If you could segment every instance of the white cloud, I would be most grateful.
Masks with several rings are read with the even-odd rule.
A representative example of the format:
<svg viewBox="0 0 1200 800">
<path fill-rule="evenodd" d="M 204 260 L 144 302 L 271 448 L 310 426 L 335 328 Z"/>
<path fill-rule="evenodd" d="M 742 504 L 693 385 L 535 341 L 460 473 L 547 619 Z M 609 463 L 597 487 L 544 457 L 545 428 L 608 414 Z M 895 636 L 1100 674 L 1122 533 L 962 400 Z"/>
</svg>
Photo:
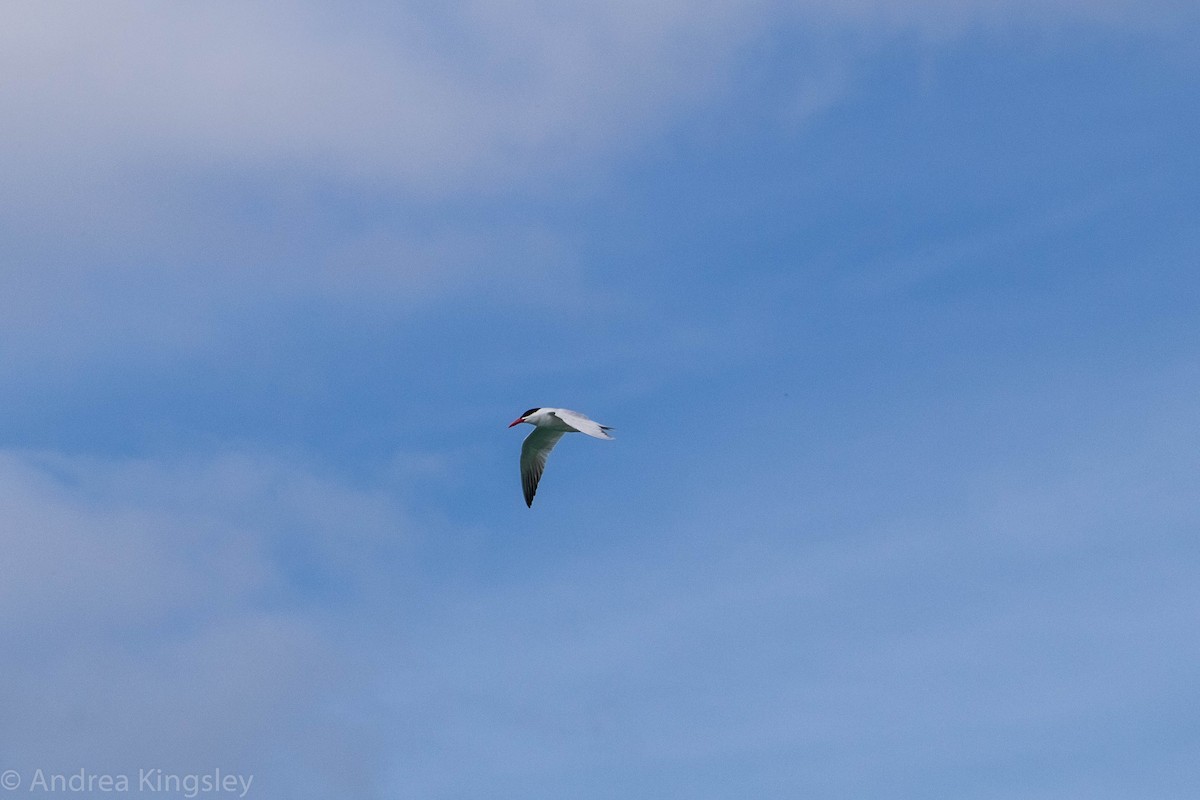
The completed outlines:
<svg viewBox="0 0 1200 800">
<path fill-rule="evenodd" d="M 434 564 L 404 557 L 414 530 L 390 492 L 359 488 L 278 459 L 246 456 L 118 461 L 8 452 L 0 456 L 0 544 L 6 572 L 0 591 L 1 746 L 9 769 L 240 769 L 257 774 L 259 797 L 481 794 L 604 796 L 596 773 L 658 781 L 644 796 L 730 796 L 750 765 L 791 794 L 820 787 L 877 796 L 882 773 L 901 769 L 913 792 L 948 781 L 966 788 L 958 796 L 986 796 L 976 766 L 983 761 L 1038 778 L 1041 759 L 1061 753 L 1094 777 L 1115 768 L 1126 781 L 1107 796 L 1146 796 L 1145 781 L 1106 758 L 1116 747 L 1178 776 L 1195 774 L 1147 742 L 1166 729 L 1196 650 L 1189 616 L 1197 601 L 1194 490 L 1198 452 L 1193 373 L 1125 379 L 1063 444 L 1028 432 L 1001 463 L 975 463 L 964 482 L 975 490 L 904 515 L 860 490 L 878 475 L 868 459 L 796 500 L 791 448 L 759 448 L 758 460 L 716 482 L 700 467 L 653 500 L 655 523 L 607 544 L 595 520 L 567 530 L 486 530 L 437 552 L 457 556 L 472 548 L 489 565 Z M 705 437 L 689 453 L 694 464 L 727 464 L 704 448 L 726 449 Z M 401 460 L 394 467 L 401 482 L 423 468 Z M 934 470 L 959 470 L 957 456 L 944 453 Z M 685 793 L 698 770 L 717 780 Z M 551 554 L 541 549 L 550 539 L 575 541 Z M 838 515 L 803 516 L 821 505 L 837 507 Z M 900 448 L 905 437 L 895 430 L 879 437 Z M 513 569 L 496 569 L 497 547 Z M 864 749 L 878 771 L 863 774 Z M 977 424 L 996 422 L 984 407 Z"/>
<path fill-rule="evenodd" d="M 557 4 L 518 2 L 472 3 L 440 14 L 412 5 L 359 7 L 361 17 L 321 4 L 250 6 L 236 3 L 172 4 L 127 2 L 98 7 L 48 3 L 8 10 L 0 42 L 0 67 L 9 78 L 0 92 L 0 106 L 13 121 L 6 170 L 20 174 L 31 155 L 41 168 L 54 163 L 38 153 L 68 156 L 58 167 L 61 183 L 82 168 L 136 174 L 156 161 L 183 158 L 195 165 L 300 167 L 312 172 L 439 193 L 450 187 L 470 190 L 584 153 L 618 146 L 640 130 L 644 122 L 704 93 L 756 14 L 759 3 Z"/>
<path fill-rule="evenodd" d="M 1064 0 L 1052 4 L 935 0 L 916 3 L 737 0 L 599 3 L 497 0 L 455 4 L 322 3 L 172 3 L 120 0 L 101 5 L 54 2 L 7 4 L 0 16 L 0 102 L 7 144 L 0 152 L 0 228 L 4 233 L 0 329 L 13 345 L 4 353 L 5 367 L 75 365 L 122 350 L 138 358 L 208 347 L 260 311 L 319 298 L 356 307 L 411 308 L 413 302 L 503 290 L 510 265 L 523 262 L 527 289 L 552 280 L 556 297 L 584 294 L 587 283 L 571 265 L 570 244 L 534 225 L 510 234 L 465 212 L 448 212 L 428 229 L 397 229 L 395 217 L 368 220 L 370 209 L 341 229 L 310 199 L 316 186 L 349 187 L 356 197 L 438 202 L 588 180 L 619 154 L 641 146 L 688 110 L 738 90 L 738 69 L 765 34 L 783 28 L 814 47 L 783 116 L 800 122 L 854 88 L 853 63 L 878 38 L 915 31 L 946 38 L 978 25 L 1046 27 L 1077 21 L 1145 31 L 1170 28 L 1171 4 Z M 257 199 L 238 197 L 232 186 L 256 186 Z"/>
<path fill-rule="evenodd" d="M 423 4 L 366 4 L 351 12 L 338 4 L 157 3 L 127 0 L 100 6 L 47 2 L 6 7 L 0 33 L 0 107 L 9 121 L 3 170 L 36 193 L 39 184 L 64 192 L 91 174 L 143 178 L 185 162 L 196 168 L 297 168 L 317 174 L 435 194 L 486 189 L 501 180 L 528 179 L 551 169 L 579 169 L 581 159 L 634 145 L 678 111 L 728 88 L 733 58 L 761 32 L 798 21 L 805 30 L 923 31 L 947 36 L 973 25 L 1041 26 L 1080 20 L 1116 26 L 1170 29 L 1172 4 L 1067 0 L 1053 3 L 937 0 L 921 2 L 754 2 L 553 3 L 542 0 L 489 0 L 442 7 Z"/>
<path fill-rule="evenodd" d="M 393 500 L 381 494 L 355 489 L 270 459 L 230 456 L 204 462 L 154 461 L 109 462 L 7 451 L 0 455 L 0 545 L 5 555 L 5 576 L 0 592 L 0 624 L 5 682 L 0 694 L 6 710 L 0 728 L 5 765 L 29 776 L 34 769 L 130 773 L 142 768 L 197 772 L 219 768 L 257 773 L 260 797 L 323 796 L 321 786 L 356 787 L 377 770 L 353 710 L 364 684 L 363 653 L 347 653 L 347 644 L 362 638 L 354 617 L 339 617 L 338 606 L 358 609 L 388 581 L 403 579 L 406 565 L 394 555 L 403 548 L 406 525 Z"/>
</svg>

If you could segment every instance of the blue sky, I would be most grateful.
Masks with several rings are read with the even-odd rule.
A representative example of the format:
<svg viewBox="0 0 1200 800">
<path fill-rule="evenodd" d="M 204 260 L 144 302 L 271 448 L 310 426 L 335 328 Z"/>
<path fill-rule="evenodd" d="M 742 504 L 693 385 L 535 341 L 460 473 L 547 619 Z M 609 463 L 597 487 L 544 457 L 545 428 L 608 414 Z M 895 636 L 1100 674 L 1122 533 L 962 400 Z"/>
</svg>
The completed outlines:
<svg viewBox="0 0 1200 800">
<path fill-rule="evenodd" d="M 1200 110 L 1195 9 L 1172 2 L 634 3 L 498 2 L 415 4 L 17 4 L 0 27 L 0 107 L 9 123 L 0 157 L 0 537 L 1 771 L 129 774 L 145 769 L 253 774 L 253 798 L 1180 798 L 1199 784 L 1200 504 L 1194 478 L 1200 465 Z M 514 416 L 534 404 L 574 407 L 617 429 L 615 443 L 566 439 L 554 453 L 532 511 L 521 501 Z"/>
</svg>

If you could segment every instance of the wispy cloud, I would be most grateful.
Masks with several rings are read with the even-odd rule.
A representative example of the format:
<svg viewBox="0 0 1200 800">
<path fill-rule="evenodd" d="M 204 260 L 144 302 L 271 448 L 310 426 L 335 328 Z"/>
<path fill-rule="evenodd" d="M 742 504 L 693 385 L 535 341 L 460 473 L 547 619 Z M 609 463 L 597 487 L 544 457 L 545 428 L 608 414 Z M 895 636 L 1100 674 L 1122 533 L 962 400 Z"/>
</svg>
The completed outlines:
<svg viewBox="0 0 1200 800">
<path fill-rule="evenodd" d="M 338 785 L 366 785 L 371 741 L 358 742 L 354 694 L 338 687 L 363 685 L 362 653 L 346 656 L 345 644 L 359 637 L 336 610 L 340 602 L 357 609 L 380 589 L 379 582 L 404 575 L 405 522 L 393 499 L 332 481 L 271 459 L 234 455 L 203 461 L 108 461 L 9 452 L 0 457 L 1 527 L 6 568 L 0 599 L 0 627 L 6 640 L 4 703 L 9 710 L 0 726 L 7 768 L 68 771 L 133 772 L 142 767 L 195 772 L 217 768 L 259 773 L 259 785 L 275 784 L 263 797 L 294 791 L 307 797 L 335 775 Z M 388 563 L 386 575 L 370 565 Z M 300 774 L 309 761 L 315 775 Z"/>
<path fill-rule="evenodd" d="M 247 6 L 235 3 L 162 5 L 126 0 L 100 10 L 55 3 L 28 4 L 6 10 L 0 64 L 7 78 L 0 91 L 0 106 L 11 120 L 3 171 L 37 199 L 39 185 L 58 191 L 98 177 L 151 179 L 164 168 L 300 169 L 319 176 L 350 179 L 367 186 L 397 186 L 425 195 L 478 191 L 554 169 L 580 169 L 580 159 L 632 147 L 680 111 L 732 88 L 730 70 L 743 48 L 774 26 L 802 21 L 809 30 L 857 28 L 893 32 L 916 28 L 960 33 L 970 25 L 1039 26 L 1075 20 L 1122 27 L 1172 28 L 1183 4 L 1110 2 L 1003 3 L 999 2 L 839 3 L 807 2 L 786 6 L 765 2 L 555 4 L 524 0 L 478 2 L 436 10 L 424 4 L 369 4 L 354 18 L 325 3 Z"/>
<path fill-rule="evenodd" d="M 128 172 L 158 160 L 184 157 L 194 165 L 225 164 L 248 168 L 291 167 L 440 194 L 451 188 L 476 190 L 503 175 L 514 177 L 545 163 L 622 145 L 648 121 L 706 93 L 762 6 L 732 3 L 639 5 L 627 3 L 561 6 L 519 2 L 466 4 L 440 13 L 418 5 L 369 6 L 369 18 L 349 19 L 331 7 L 312 4 L 252 8 L 233 3 L 165 7 L 126 1 L 101 12 L 42 3 L 8 11 L 4 34 L 5 110 L 20 122 L 10 132 L 19 145 L 4 167 L 19 173 L 34 155 L 39 173 L 52 157 L 69 156 L 56 175 L 62 181 L 82 166 Z"/>
<path fill-rule="evenodd" d="M 11 6 L 0 29 L 0 110 L 10 122 L 0 160 L 0 225 L 6 230 L 0 322 L 13 345 L 4 356 L 11 367 L 102 359 L 111 351 L 154 354 L 210 347 L 223 333 L 254 321 L 247 309 L 278 309 L 309 301 L 360 310 L 384 303 L 399 314 L 421 300 L 503 295 L 513 264 L 520 264 L 526 290 L 549 285 L 558 296 L 582 293 L 570 238 L 542 222 L 524 219 L 482 220 L 472 210 L 447 211 L 434 229 L 407 221 L 405 206 L 533 193 L 564 180 L 588 183 L 619 155 L 644 145 L 689 110 L 737 93 L 741 64 L 769 32 L 790 31 L 813 73 L 788 79 L 797 89 L 780 114 L 796 124 L 854 90 L 854 62 L 876 37 L 927 29 L 958 36 L 973 25 L 1048 26 L 1067 19 L 1150 31 L 1172 16 L 1170 3 L 926 3 L 783 4 L 757 2 L 559 4 L 517 0 L 451 6 L 369 4 L 355 17 L 330 4 L 159 4 L 127 0 L 97 8 L 50 2 Z M 359 204 L 349 224 L 337 201 L 316 201 L 329 186 L 344 187 Z"/>
<path fill-rule="evenodd" d="M 235 454 L 206 458 L 100 459 L 11 451 L 0 457 L 0 528 L 7 569 L 0 601 L 6 713 L 0 729 L 8 769 L 226 769 L 255 774 L 260 798 L 319 796 L 328 789 L 372 796 L 500 791 L 535 797 L 606 796 L 611 784 L 593 778 L 599 772 L 641 782 L 635 795 L 729 797 L 750 783 L 794 792 L 944 785 L 967 797 L 989 797 L 1000 774 L 1010 795 L 1044 789 L 1040 759 L 1059 758 L 1055 776 L 1114 774 L 1107 796 L 1123 796 L 1129 761 L 1152 763 L 1168 782 L 1195 771 L 1144 744 L 1173 723 L 1165 710 L 1186 686 L 1177 664 L 1191 662 L 1195 508 L 1188 489 L 1198 450 L 1190 379 L 1161 374 L 1144 409 L 1111 408 L 1033 469 L 1017 456 L 972 468 L 962 501 L 927 512 L 912 508 L 868 524 L 806 521 L 792 493 L 761 488 L 787 484 L 786 456 L 771 454 L 697 503 L 675 504 L 647 535 L 600 547 L 573 546 L 493 580 L 461 580 L 462 568 L 430 567 L 430 556 L 463 553 L 459 542 L 414 549 L 415 530 L 392 488 L 370 489 L 277 459 Z M 872 471 L 866 465 L 803 500 L 804 506 L 838 503 L 845 479 L 860 490 Z M 506 549 L 539 547 L 498 528 Z M 587 529 L 548 533 L 587 541 Z"/>
</svg>

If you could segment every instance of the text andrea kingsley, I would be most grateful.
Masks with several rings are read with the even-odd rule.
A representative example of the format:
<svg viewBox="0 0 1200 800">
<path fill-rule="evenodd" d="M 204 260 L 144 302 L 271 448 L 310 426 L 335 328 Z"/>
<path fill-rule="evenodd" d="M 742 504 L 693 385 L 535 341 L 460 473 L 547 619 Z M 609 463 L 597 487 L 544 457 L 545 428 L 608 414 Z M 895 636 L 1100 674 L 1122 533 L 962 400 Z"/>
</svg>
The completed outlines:
<svg viewBox="0 0 1200 800">
<path fill-rule="evenodd" d="M 51 793 L 98 792 L 127 793 L 133 791 L 145 793 L 160 793 L 192 798 L 208 794 L 233 794 L 243 799 L 250 789 L 254 776 L 224 772 L 218 769 L 202 773 L 177 773 L 155 768 L 147 769 L 142 768 L 135 775 L 115 773 L 96 773 L 81 769 L 72 773 L 52 773 L 37 769 L 30 778 L 26 791 Z"/>
</svg>

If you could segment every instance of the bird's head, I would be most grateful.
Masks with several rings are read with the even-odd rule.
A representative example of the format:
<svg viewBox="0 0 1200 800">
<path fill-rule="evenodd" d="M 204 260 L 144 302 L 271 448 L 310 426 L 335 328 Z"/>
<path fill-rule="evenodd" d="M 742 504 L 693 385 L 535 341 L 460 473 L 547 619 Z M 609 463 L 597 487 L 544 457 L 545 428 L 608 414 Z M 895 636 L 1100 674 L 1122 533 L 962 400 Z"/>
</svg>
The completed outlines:
<svg viewBox="0 0 1200 800">
<path fill-rule="evenodd" d="M 518 418 L 511 423 L 508 427 L 513 427 L 518 424 L 528 422 L 532 424 L 534 423 L 529 420 L 542 409 L 538 407 L 529 409 Z"/>
</svg>

